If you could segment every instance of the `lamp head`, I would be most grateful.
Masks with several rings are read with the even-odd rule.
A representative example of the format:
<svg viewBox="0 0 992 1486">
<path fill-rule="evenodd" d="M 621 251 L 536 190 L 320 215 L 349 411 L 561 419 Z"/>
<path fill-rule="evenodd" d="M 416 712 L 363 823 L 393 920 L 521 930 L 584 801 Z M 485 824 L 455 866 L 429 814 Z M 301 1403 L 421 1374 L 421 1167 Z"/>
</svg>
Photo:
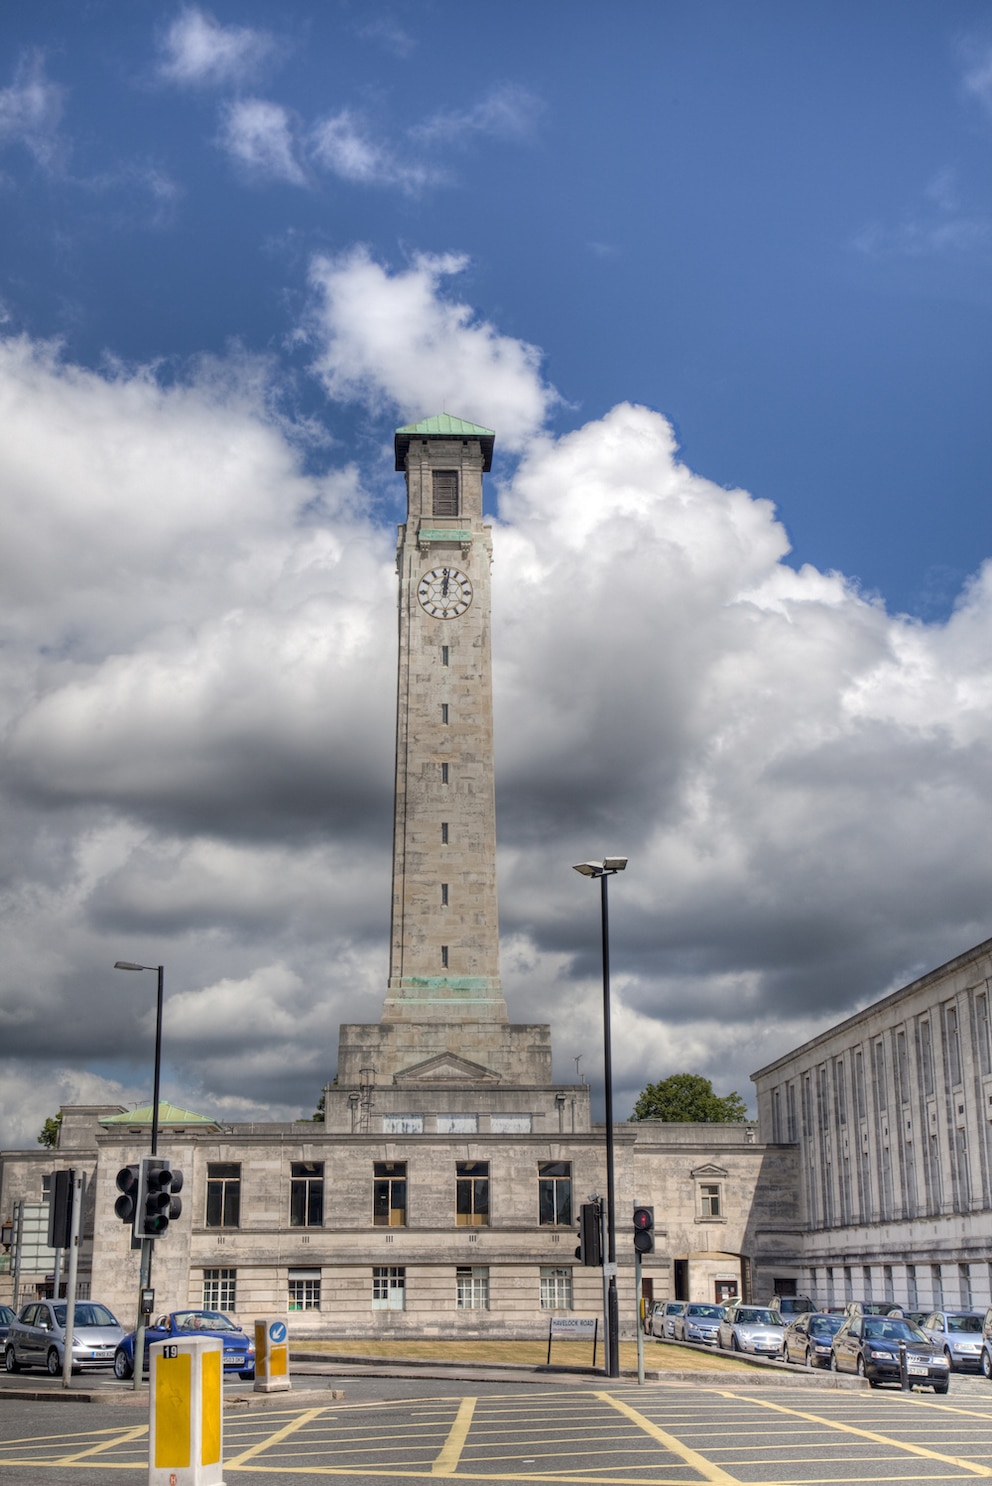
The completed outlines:
<svg viewBox="0 0 992 1486">
<path fill-rule="evenodd" d="M 605 857 L 601 862 L 587 862 L 575 865 L 573 869 L 588 877 L 598 877 L 624 870 L 627 865 L 628 857 Z"/>
<path fill-rule="evenodd" d="M 140 971 L 148 967 L 131 962 L 117 961 L 114 966 L 115 969 L 134 971 Z"/>
</svg>

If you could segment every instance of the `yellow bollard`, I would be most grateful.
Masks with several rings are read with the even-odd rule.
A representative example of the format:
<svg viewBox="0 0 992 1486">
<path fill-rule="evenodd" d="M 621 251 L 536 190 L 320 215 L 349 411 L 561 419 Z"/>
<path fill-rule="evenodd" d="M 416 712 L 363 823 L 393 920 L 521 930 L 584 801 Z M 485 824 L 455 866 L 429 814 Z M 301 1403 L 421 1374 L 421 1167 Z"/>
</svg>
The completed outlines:
<svg viewBox="0 0 992 1486">
<path fill-rule="evenodd" d="M 266 1393 L 289 1390 L 291 1386 L 289 1374 L 287 1324 L 283 1318 L 265 1318 L 255 1320 L 255 1342 L 256 1350 L 254 1391 Z"/>
<path fill-rule="evenodd" d="M 223 1345 L 219 1338 L 191 1337 L 185 1339 L 153 1343 L 150 1349 L 149 1486 L 224 1486 L 222 1470 L 222 1413 Z"/>
</svg>

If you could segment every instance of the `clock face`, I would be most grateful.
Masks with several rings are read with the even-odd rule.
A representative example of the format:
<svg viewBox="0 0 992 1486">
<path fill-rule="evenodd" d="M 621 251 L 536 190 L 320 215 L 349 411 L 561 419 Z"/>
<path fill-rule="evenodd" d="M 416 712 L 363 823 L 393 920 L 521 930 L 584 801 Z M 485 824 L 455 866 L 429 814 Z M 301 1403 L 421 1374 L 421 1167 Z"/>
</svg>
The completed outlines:
<svg viewBox="0 0 992 1486">
<path fill-rule="evenodd" d="M 470 579 L 461 571 L 452 567 L 437 567 L 424 573 L 420 580 L 417 591 L 418 600 L 426 612 L 434 618 L 447 619 L 457 617 L 464 613 L 472 602 L 473 591 Z"/>
</svg>

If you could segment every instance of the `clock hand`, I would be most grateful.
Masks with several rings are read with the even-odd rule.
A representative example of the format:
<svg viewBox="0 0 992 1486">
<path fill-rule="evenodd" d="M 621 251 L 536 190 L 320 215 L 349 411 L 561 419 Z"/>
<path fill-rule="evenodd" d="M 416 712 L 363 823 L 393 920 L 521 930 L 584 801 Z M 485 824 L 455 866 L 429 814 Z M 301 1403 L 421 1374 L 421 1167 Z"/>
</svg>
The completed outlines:
<svg viewBox="0 0 992 1486">
<path fill-rule="evenodd" d="M 449 584 L 449 571 L 446 567 L 443 571 L 443 579 L 441 589 L 442 596 L 447 596 Z"/>
</svg>

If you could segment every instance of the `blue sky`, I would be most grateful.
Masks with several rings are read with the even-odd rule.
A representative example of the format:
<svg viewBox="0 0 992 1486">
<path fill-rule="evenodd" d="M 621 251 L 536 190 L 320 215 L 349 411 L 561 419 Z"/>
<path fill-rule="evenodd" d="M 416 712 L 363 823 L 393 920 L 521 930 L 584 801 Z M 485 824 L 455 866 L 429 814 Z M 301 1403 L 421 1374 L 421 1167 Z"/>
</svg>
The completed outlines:
<svg viewBox="0 0 992 1486">
<path fill-rule="evenodd" d="M 443 408 L 496 429 L 496 660 L 505 982 L 555 1022 L 563 1078 L 580 1050 L 595 1080 L 594 942 L 569 880 L 541 895 L 553 860 L 627 849 L 643 871 L 619 893 L 620 1079 L 631 1098 L 668 1057 L 745 1091 L 748 1069 L 861 1002 L 987 935 L 987 764 L 992 348 L 992 17 L 985 3 L 523 5 L 34 3 L 6 5 L 0 63 L 1 472 L 8 538 L 0 789 L 8 842 L 0 867 L 14 952 L 0 978 L 0 1027 L 12 1039 L 0 1086 L 0 1145 L 27 1140 L 60 1097 L 141 1097 L 137 1010 L 117 1021 L 116 957 L 170 962 L 175 1096 L 230 1113 L 287 1114 L 300 1086 L 331 1077 L 337 1021 L 379 1014 L 388 914 L 391 542 L 403 495 L 389 457 L 393 427 Z M 224 1046 L 232 1009 L 275 1004 L 284 1022 Z M 332 863 L 358 840 L 362 862 L 342 893 Z M 112 1031 L 88 1042 L 78 1018 Z M 276 1044 L 283 1073 L 258 1061 Z"/>
</svg>

